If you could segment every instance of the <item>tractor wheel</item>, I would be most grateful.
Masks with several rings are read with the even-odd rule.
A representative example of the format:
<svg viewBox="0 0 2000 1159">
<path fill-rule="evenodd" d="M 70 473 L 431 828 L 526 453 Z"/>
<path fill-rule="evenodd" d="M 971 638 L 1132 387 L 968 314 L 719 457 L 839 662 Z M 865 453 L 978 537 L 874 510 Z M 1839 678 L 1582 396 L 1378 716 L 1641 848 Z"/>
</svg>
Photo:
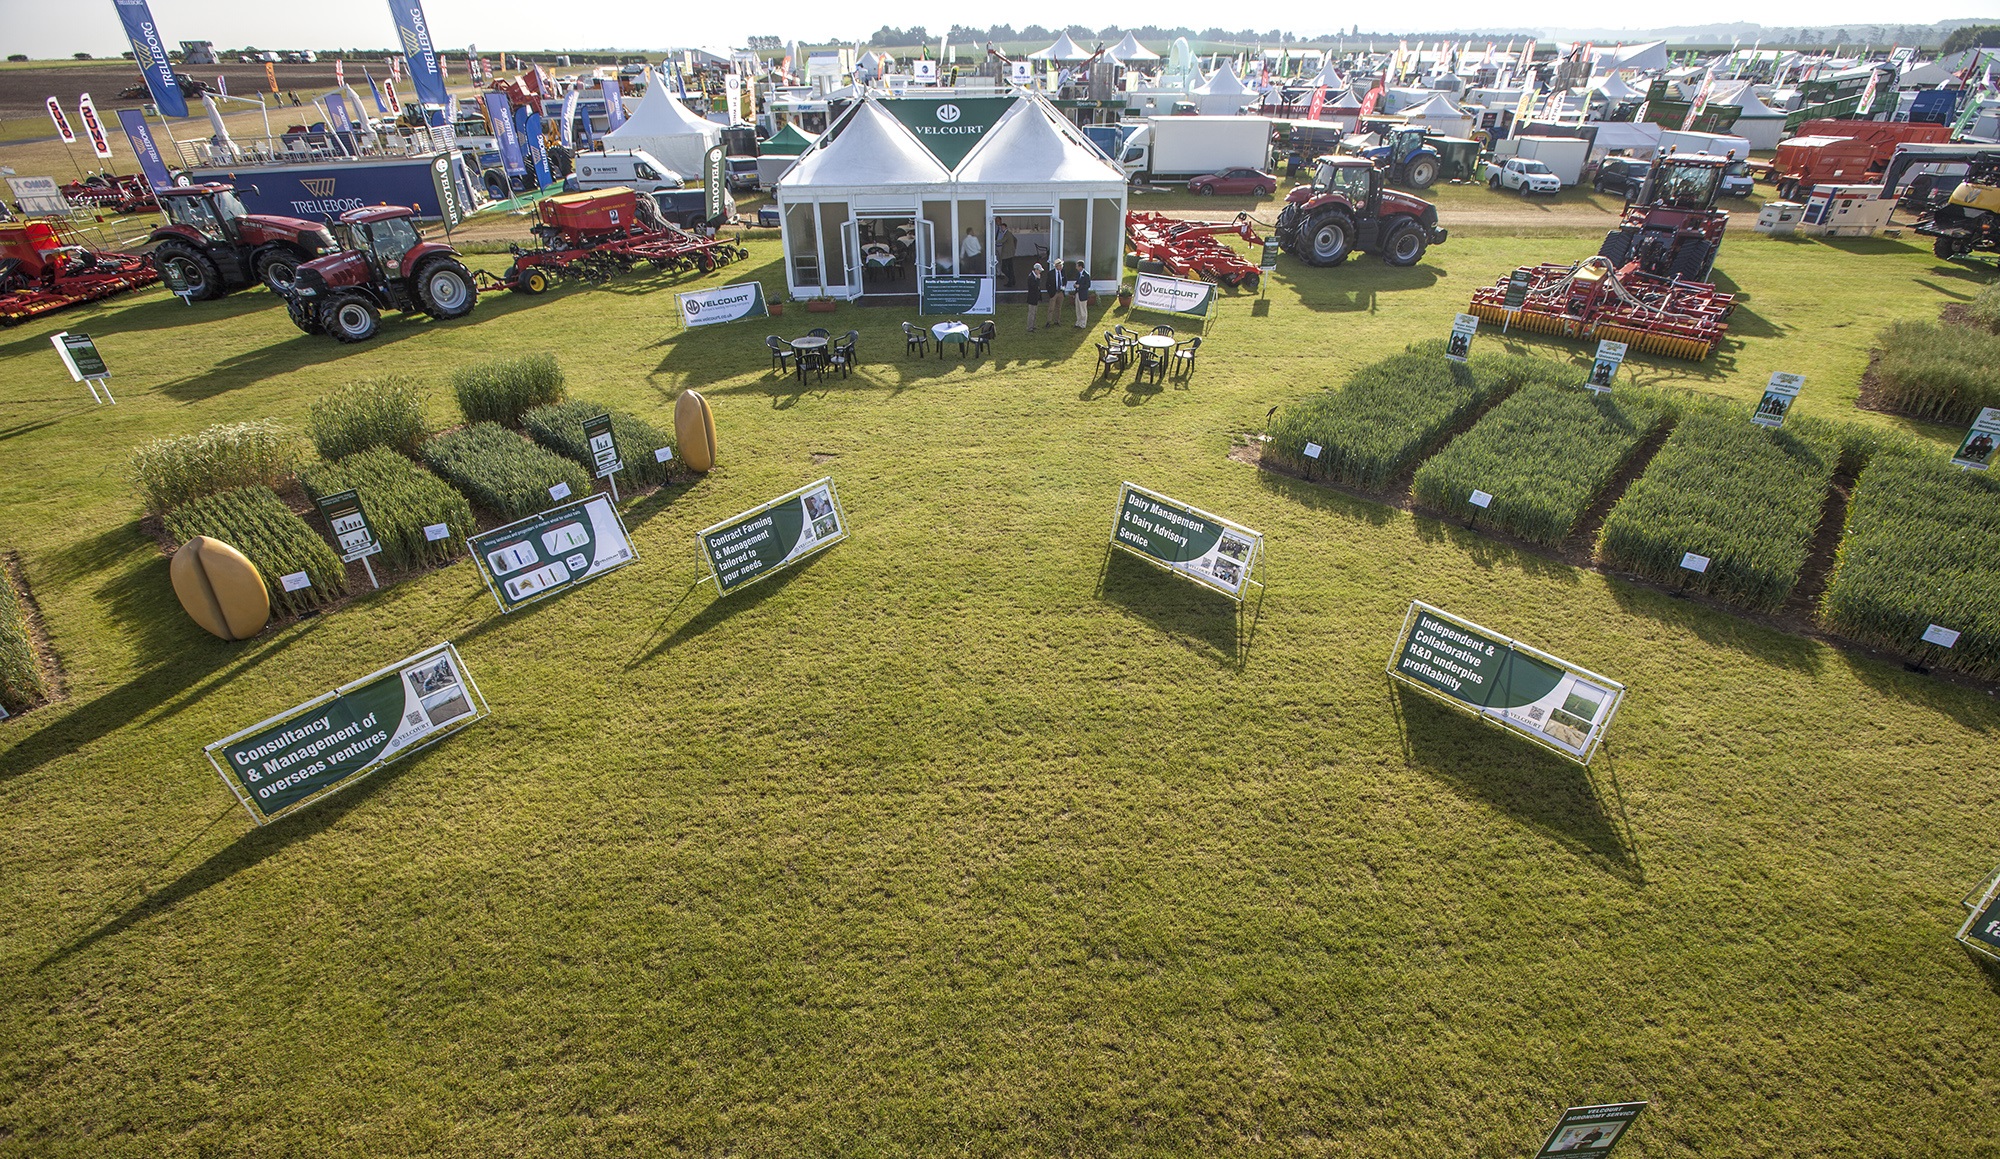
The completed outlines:
<svg viewBox="0 0 2000 1159">
<path fill-rule="evenodd" d="M 320 322 L 318 311 L 303 299 L 289 296 L 286 300 L 288 316 L 304 334 L 313 335 L 324 333 L 324 328 Z"/>
<path fill-rule="evenodd" d="M 1794 180 L 1786 180 L 1780 182 L 1778 189 L 1780 199 L 1790 201 L 1795 200 L 1799 189 L 1799 183 Z"/>
<path fill-rule="evenodd" d="M 1607 234 L 1599 251 L 1599 255 L 1609 259 L 1613 266 L 1622 267 L 1631 259 L 1632 237 L 1622 230 L 1613 230 Z"/>
<path fill-rule="evenodd" d="M 705 274 L 712 271 L 715 267 L 715 261 L 711 253 L 705 250 L 696 255 L 696 264 L 701 273 Z"/>
<path fill-rule="evenodd" d="M 461 317 L 471 312 L 477 300 L 477 291 L 470 273 L 460 262 L 449 258 L 439 258 L 429 262 L 417 272 L 416 293 L 420 307 L 434 319 L 445 320 Z"/>
<path fill-rule="evenodd" d="M 1411 162 L 1406 171 L 1406 182 L 1415 189 L 1426 189 L 1435 183 L 1438 178 L 1440 169 L 1438 161 L 1428 157 L 1423 157 Z"/>
<path fill-rule="evenodd" d="M 265 287 L 275 294 L 284 295 L 289 294 L 295 281 L 297 268 L 303 259 L 297 252 L 285 247 L 274 247 L 258 254 L 254 262 L 255 271 Z"/>
<path fill-rule="evenodd" d="M 320 322 L 324 330 L 343 343 L 353 343 L 367 340 L 376 334 L 380 324 L 379 312 L 372 302 L 358 295 L 350 294 L 335 297 L 322 307 Z"/>
<path fill-rule="evenodd" d="M 1948 236 L 1940 236 L 1935 239 L 1933 250 L 1936 257 L 1942 260 L 1950 260 L 1957 255 L 1958 250 L 1954 239 Z"/>
<path fill-rule="evenodd" d="M 1393 229 L 1382 248 L 1381 257 L 1384 262 L 1393 267 L 1408 267 L 1419 264 L 1429 244 L 1422 228 L 1414 222 L 1407 222 Z"/>
<path fill-rule="evenodd" d="M 1340 265 L 1350 255 L 1354 236 L 1352 222 L 1346 214 L 1336 210 L 1319 215 L 1308 223 L 1304 233 L 1304 245 L 1301 257 L 1309 264 L 1323 267 Z"/>
<path fill-rule="evenodd" d="M 1708 255 L 1708 246 L 1705 242 L 1690 240 L 1682 244 L 1674 253 L 1668 267 L 1668 274 L 1670 278 L 1688 282 L 1703 282 L 1703 268 Z"/>
<path fill-rule="evenodd" d="M 171 239 L 161 243 L 154 252 L 153 259 L 165 279 L 170 266 L 189 288 L 187 296 L 190 301 L 210 300 L 221 297 L 226 291 L 217 266 L 204 252 L 187 242 Z"/>
<path fill-rule="evenodd" d="M 526 271 L 520 278 L 518 284 L 522 291 L 531 295 L 538 295 L 549 289 L 553 283 L 551 275 L 544 269 L 537 267 Z"/>
</svg>

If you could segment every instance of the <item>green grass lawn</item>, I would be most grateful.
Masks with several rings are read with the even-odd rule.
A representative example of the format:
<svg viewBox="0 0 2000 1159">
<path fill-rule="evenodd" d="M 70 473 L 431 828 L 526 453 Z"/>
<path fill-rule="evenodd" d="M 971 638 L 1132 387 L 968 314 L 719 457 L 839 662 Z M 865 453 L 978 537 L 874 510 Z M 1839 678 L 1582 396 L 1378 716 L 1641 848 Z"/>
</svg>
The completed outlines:
<svg viewBox="0 0 2000 1159">
<path fill-rule="evenodd" d="M 894 310 L 856 308 L 680 333 L 665 280 L 485 300 L 463 323 L 397 321 L 359 347 L 299 334 L 262 290 L 189 308 L 157 291 L 59 315 L 0 335 L 0 546 L 18 551 L 64 666 L 68 699 L 0 725 L 0 1155 L 1255 1154 L 1527 1155 L 1566 1103 L 1652 1100 L 1622 1155 L 1870 1156 L 1992 1153 L 2000 978 L 1952 945 L 1961 895 L 1994 864 L 1994 697 L 1231 460 L 1229 449 L 1276 407 L 1448 326 L 1473 289 L 1518 264 L 1595 252 L 1591 236 L 1548 237 L 1456 236 L 1418 268 L 1283 266 L 1265 296 L 1228 295 L 1187 389 L 1095 382 L 1085 334 L 1023 331 L 1019 307 L 1004 307 L 993 360 L 904 359 Z M 308 403 L 338 383 L 552 350 L 571 389 L 665 427 L 678 391 L 696 386 L 714 403 L 720 468 L 624 505 L 639 561 L 561 598 L 504 618 L 464 560 L 236 645 L 205 637 L 178 608 L 123 467 L 135 444 L 219 422 L 270 416 L 302 430 Z M 1718 267 L 1745 300 L 1722 356 L 1700 365 L 1635 356 L 1634 375 L 1751 404 L 1773 369 L 1808 375 L 1799 413 L 1888 425 L 1852 407 L 1875 328 L 1971 296 L 1979 275 L 1905 241 L 1787 242 L 1731 236 Z M 203 744 L 443 639 L 455 640 L 493 708 L 491 719 L 291 819 L 254 831 L 202 758 Z M 1390 686 L 1382 672 L 1408 601 L 1416 596 L 1618 679 L 1632 692 L 1588 773 Z M 1268 593 L 1245 609 L 1105 550 L 1118 483 L 1127 478 L 1264 532 Z M 695 531 L 826 473 L 837 479 L 854 535 L 812 563 L 724 600 L 699 587 Z M 761 336 L 861 328 L 863 370 L 809 385 L 771 375 Z M 121 402 L 96 409 L 61 370 L 46 336 L 66 327 L 98 338 Z M 710 280 L 782 282 L 772 243 Z M 1585 359 L 1585 344 L 1481 334 L 1479 344 Z"/>
</svg>

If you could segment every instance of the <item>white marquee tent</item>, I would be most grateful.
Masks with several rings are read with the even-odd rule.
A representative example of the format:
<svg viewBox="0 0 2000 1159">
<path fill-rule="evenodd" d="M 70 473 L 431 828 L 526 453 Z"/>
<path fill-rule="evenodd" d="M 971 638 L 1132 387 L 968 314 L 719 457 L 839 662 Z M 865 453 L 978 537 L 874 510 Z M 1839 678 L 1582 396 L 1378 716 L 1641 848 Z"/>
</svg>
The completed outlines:
<svg viewBox="0 0 2000 1159">
<path fill-rule="evenodd" d="M 1092 54 L 1075 43 L 1065 30 L 1055 43 L 1045 49 L 1028 54 L 1028 60 L 1050 60 L 1060 62 L 1076 62 L 1088 59 Z"/>
<path fill-rule="evenodd" d="M 1115 61 L 1122 63 L 1153 61 L 1161 59 L 1160 55 L 1147 49 L 1137 41 L 1133 34 L 1128 32 L 1118 45 L 1105 54 Z"/>
<path fill-rule="evenodd" d="M 601 138 L 608 150 L 645 150 L 685 180 L 699 180 L 706 149 L 721 143 L 722 126 L 696 115 L 668 92 L 668 86 L 649 73 L 646 91 L 637 108 L 620 127 Z"/>
<path fill-rule="evenodd" d="M 1715 99 L 1715 103 L 1736 106 L 1741 110 L 1733 126 L 1735 134 L 1746 139 L 1751 150 L 1775 150 L 1783 136 L 1786 113 L 1767 106 L 1756 93 L 1751 83 L 1745 81 L 1735 93 Z"/>
<path fill-rule="evenodd" d="M 1201 114 L 1231 115 L 1238 114 L 1258 99 L 1258 94 L 1238 77 L 1232 60 L 1224 59 L 1214 73 L 1191 90 Z"/>
<path fill-rule="evenodd" d="M 1472 117 L 1440 92 L 1421 105 L 1407 110 L 1404 114 L 1409 124 L 1420 125 L 1446 136 L 1462 137 L 1468 133 L 1472 126 Z"/>
</svg>

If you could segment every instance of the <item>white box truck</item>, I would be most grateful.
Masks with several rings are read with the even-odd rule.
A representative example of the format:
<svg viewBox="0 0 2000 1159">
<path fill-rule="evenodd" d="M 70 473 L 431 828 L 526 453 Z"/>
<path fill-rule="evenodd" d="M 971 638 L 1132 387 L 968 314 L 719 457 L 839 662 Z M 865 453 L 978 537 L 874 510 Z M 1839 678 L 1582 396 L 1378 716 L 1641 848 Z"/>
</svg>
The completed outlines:
<svg viewBox="0 0 2000 1159">
<path fill-rule="evenodd" d="M 1553 173 L 1564 188 L 1581 183 L 1584 166 L 1591 150 L 1591 142 L 1582 138 L 1539 136 L 1530 135 L 1513 138 L 1515 155 L 1521 158 L 1539 160 Z"/>
<path fill-rule="evenodd" d="M 1149 118 L 1127 138 L 1118 159 L 1130 183 L 1139 184 L 1181 181 L 1235 167 L 1266 168 L 1270 160 L 1272 120 L 1261 116 L 1215 116 L 1194 115 Z"/>
</svg>

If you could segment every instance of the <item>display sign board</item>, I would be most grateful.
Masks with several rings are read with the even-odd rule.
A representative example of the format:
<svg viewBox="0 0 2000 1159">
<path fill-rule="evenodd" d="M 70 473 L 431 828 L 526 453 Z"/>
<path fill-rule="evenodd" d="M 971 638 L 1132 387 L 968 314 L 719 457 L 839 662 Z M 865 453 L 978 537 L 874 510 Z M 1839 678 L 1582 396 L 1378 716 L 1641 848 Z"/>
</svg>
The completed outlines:
<svg viewBox="0 0 2000 1159">
<path fill-rule="evenodd" d="M 993 314 L 995 310 L 994 280 L 991 276 L 950 275 L 921 278 L 919 289 L 919 315 L 964 315 Z"/>
<path fill-rule="evenodd" d="M 716 584 L 718 595 L 726 595 L 799 562 L 847 537 L 849 529 L 831 477 L 823 478 L 700 532 L 697 539 Z"/>
<path fill-rule="evenodd" d="M 947 170 L 955 170 L 1005 112 L 1013 106 L 1014 98 L 1006 95 L 972 97 L 952 95 L 941 99 L 935 96 L 909 97 L 884 101 L 882 107 L 903 122 Z M 934 62 L 915 62 L 913 72 L 919 84 L 935 83 L 937 79 Z M 922 66 L 927 63 L 934 67 L 926 78 Z"/>
<path fill-rule="evenodd" d="M 73 209 L 52 177 L 7 177 L 7 182 L 20 215 L 24 217 L 52 216 L 67 217 L 72 215 Z"/>
<path fill-rule="evenodd" d="M 1706 573 L 1712 561 L 1710 557 L 1691 552 L 1685 552 L 1678 565 L 1683 570 L 1699 574 Z"/>
<path fill-rule="evenodd" d="M 1112 545 L 1156 565 L 1223 592 L 1240 603 L 1261 555 L 1264 540 L 1260 533 L 1129 482 L 1123 482 L 1111 536 Z"/>
<path fill-rule="evenodd" d="M 610 413 L 585 419 L 582 424 L 582 431 L 592 455 L 595 477 L 604 478 L 623 469 L 623 463 L 615 441 Z"/>
<path fill-rule="evenodd" d="M 1956 935 L 1956 940 L 1974 952 L 1995 961 L 2000 961 L 2000 872 L 1996 872 L 1973 894 L 1965 899 L 1969 911 L 1968 917 Z"/>
<path fill-rule="evenodd" d="M 89 335 L 78 332 L 60 332 L 50 337 L 74 381 L 81 382 L 92 379 L 105 379 L 109 377 L 109 370 Z"/>
<path fill-rule="evenodd" d="M 1504 308 L 1510 312 L 1517 312 L 1523 308 L 1532 284 L 1532 273 L 1526 269 L 1517 269 L 1510 277 L 1505 293 Z"/>
<path fill-rule="evenodd" d="M 694 327 L 721 324 L 749 318 L 767 316 L 769 311 L 760 282 L 745 282 L 720 287 L 677 294 L 681 316 L 686 327 Z"/>
<path fill-rule="evenodd" d="M 562 505 L 493 530 L 467 537 L 468 547 L 503 613 L 565 591 L 637 559 L 611 497 L 597 494 Z"/>
<path fill-rule="evenodd" d="M 1018 85 L 1027 86 L 1032 83 L 1032 75 L 1033 69 L 1032 62 L 1021 60 L 1009 62 L 1009 78 L 1011 83 Z"/>
<path fill-rule="evenodd" d="M 704 154 L 703 167 L 703 180 L 705 220 L 711 223 L 721 222 L 728 216 L 727 195 L 725 180 L 725 148 L 719 144 L 709 148 Z"/>
<path fill-rule="evenodd" d="M 1952 458 L 1953 464 L 1969 469 L 1985 471 L 1989 468 L 1996 443 L 2000 443 L 2000 408 L 1987 407 L 1981 410 Z"/>
<path fill-rule="evenodd" d="M 1142 273 L 1137 275 L 1132 309 L 1204 317 L 1208 317 L 1217 288 L 1209 283 L 1157 274 Z"/>
<path fill-rule="evenodd" d="M 1469 504 L 1475 508 L 1486 509 L 1490 508 L 1494 498 L 1492 494 L 1480 489 L 1474 489 L 1469 496 Z"/>
<path fill-rule="evenodd" d="M 1259 266 L 1260 271 L 1267 273 L 1274 271 L 1277 266 L 1277 262 L 1281 247 L 1280 243 L 1275 240 L 1268 240 L 1263 243 Z"/>
<path fill-rule="evenodd" d="M 226 785 L 259 826 L 302 808 L 392 761 L 428 745 L 487 715 L 487 706 L 454 647 L 447 642 L 410 657 L 205 747 L 205 754 Z"/>
<path fill-rule="evenodd" d="M 1479 319 L 1473 315 L 1461 313 L 1455 315 L 1446 350 L 1447 359 L 1462 363 L 1467 361 L 1471 342 L 1478 329 Z"/>
<path fill-rule="evenodd" d="M 1961 631 L 1930 623 L 1921 635 L 1923 642 L 1946 648 L 1953 648 L 1962 635 Z"/>
<path fill-rule="evenodd" d="M 1536 1155 L 1535 1159 L 1576 1156 L 1597 1159 L 1608 1155 L 1648 1104 L 1644 1102 L 1567 1108 Z"/>
<path fill-rule="evenodd" d="M 1623 685 L 1420 601 L 1412 602 L 1390 661 L 1389 676 L 1511 730 L 1552 751 L 1587 765 L 1612 721 L 1624 693 Z"/>
<path fill-rule="evenodd" d="M 357 491 L 350 489 L 321 497 L 317 503 L 334 536 L 343 562 L 352 562 L 382 552 L 382 547 L 368 520 Z"/>
<path fill-rule="evenodd" d="M 466 203 L 461 196 L 452 157 L 440 154 L 429 162 L 433 192 L 437 199 L 442 224 L 448 233 L 466 218 Z"/>
<path fill-rule="evenodd" d="M 1601 339 L 1598 345 L 1592 369 L 1586 383 L 1586 387 L 1597 393 L 1604 393 L 1609 391 L 1626 355 L 1628 347 L 1627 343 Z"/>
<path fill-rule="evenodd" d="M 1753 415 L 1753 423 L 1774 428 L 1780 427 L 1802 388 L 1804 380 L 1803 374 L 1773 373 L 1766 389 Z"/>
</svg>

